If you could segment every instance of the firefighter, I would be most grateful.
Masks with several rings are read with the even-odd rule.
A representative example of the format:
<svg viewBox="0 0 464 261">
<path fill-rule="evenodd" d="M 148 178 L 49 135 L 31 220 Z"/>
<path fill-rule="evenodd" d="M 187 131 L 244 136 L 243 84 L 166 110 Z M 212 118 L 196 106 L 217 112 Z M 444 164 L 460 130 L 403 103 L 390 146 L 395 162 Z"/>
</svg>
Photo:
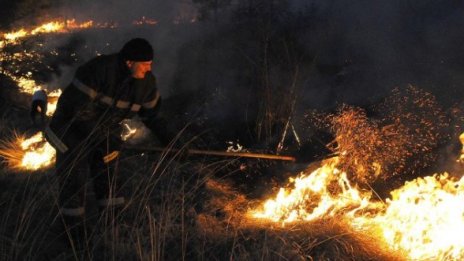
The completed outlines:
<svg viewBox="0 0 464 261">
<path fill-rule="evenodd" d="M 118 209 L 125 205 L 126 199 L 120 189 L 121 181 L 116 171 L 121 145 L 119 127 L 119 123 L 124 119 L 138 115 L 147 127 L 152 130 L 162 143 L 167 143 L 167 138 L 160 130 L 164 127 L 157 115 L 161 101 L 160 95 L 157 89 L 155 76 L 151 72 L 153 57 L 153 48 L 147 40 L 140 38 L 134 38 L 126 43 L 118 53 L 98 56 L 92 59 L 78 68 L 72 81 L 63 92 L 58 101 L 57 108 L 49 124 L 45 128 L 44 133 L 48 141 L 56 150 L 56 174 L 60 185 L 59 202 L 60 212 L 67 230 L 71 235 L 71 240 L 78 241 L 85 237 L 83 230 L 75 227 L 83 226 L 85 211 L 85 186 L 88 170 L 93 181 L 95 196 L 100 210 Z"/>
</svg>

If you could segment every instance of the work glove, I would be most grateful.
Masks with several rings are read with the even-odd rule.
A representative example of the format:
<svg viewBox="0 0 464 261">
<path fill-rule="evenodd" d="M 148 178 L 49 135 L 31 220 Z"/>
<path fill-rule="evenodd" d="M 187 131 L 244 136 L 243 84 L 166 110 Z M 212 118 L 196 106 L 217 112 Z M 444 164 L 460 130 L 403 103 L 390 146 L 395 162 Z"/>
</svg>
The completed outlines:
<svg viewBox="0 0 464 261">
<path fill-rule="evenodd" d="M 35 125 L 39 127 L 43 127 L 45 124 L 46 115 L 47 107 L 47 96 L 45 91 L 43 90 L 39 90 L 34 92 L 32 99 L 31 109 L 30 112 L 30 116 L 33 123 Z"/>
</svg>

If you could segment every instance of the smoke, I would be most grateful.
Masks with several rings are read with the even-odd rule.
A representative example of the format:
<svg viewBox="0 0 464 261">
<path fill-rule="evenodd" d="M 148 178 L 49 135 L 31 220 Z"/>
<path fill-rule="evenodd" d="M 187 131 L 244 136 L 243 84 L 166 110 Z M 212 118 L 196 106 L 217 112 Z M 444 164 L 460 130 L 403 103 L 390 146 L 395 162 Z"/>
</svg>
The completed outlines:
<svg viewBox="0 0 464 261">
<path fill-rule="evenodd" d="M 104 1 L 64 1 L 51 11 L 53 17 L 65 20 L 74 19 L 78 22 L 92 20 L 95 28 L 101 26 L 106 28 L 98 28 L 88 29 L 58 37 L 46 42 L 40 47 L 42 52 L 46 52 L 59 49 L 73 55 L 76 59 L 70 64 L 63 64 L 57 69 L 52 81 L 47 84 L 50 89 L 63 88 L 70 82 L 77 67 L 97 55 L 118 52 L 127 41 L 136 37 L 146 38 L 155 48 L 154 72 L 158 77 L 160 92 L 166 97 L 170 92 L 168 87 L 175 70 L 177 58 L 177 52 L 180 46 L 200 32 L 195 25 L 191 24 L 195 19 L 197 15 L 195 6 L 189 1 L 124 1 L 106 0 Z M 135 25 L 135 22 L 153 21 L 157 24 L 149 24 Z"/>
<path fill-rule="evenodd" d="M 322 100 L 329 99 L 350 103 L 362 103 L 368 99 L 376 100 L 385 96 L 393 87 L 405 87 L 412 84 L 430 91 L 444 103 L 458 102 L 463 97 L 462 74 L 462 60 L 463 48 L 457 44 L 462 41 L 461 30 L 464 20 L 461 14 L 464 5 L 457 1 L 356 1 L 334 0 L 332 1 L 312 1 L 309 5 L 313 8 L 317 24 L 301 39 L 307 47 L 317 54 L 317 64 L 321 67 L 330 65 L 339 67 L 338 71 L 328 75 L 321 68 L 306 84 L 306 89 L 330 89 L 330 97 L 325 98 L 308 96 L 309 102 L 317 103 Z M 309 6 L 306 1 L 294 1 L 297 7 Z"/>
<path fill-rule="evenodd" d="M 153 17 L 161 21 L 171 21 L 173 16 L 176 16 L 177 8 L 183 1 L 163 1 L 157 0 L 151 1 L 145 0 L 131 1 L 109 0 L 101 0 L 99 1 L 80 1 L 78 2 L 72 1 L 64 5 L 62 10 L 63 14 L 69 17 L 84 19 L 96 19 L 106 21 L 112 21 L 119 22 L 123 24 L 129 24 L 134 20 L 140 19 L 142 16 Z"/>
<path fill-rule="evenodd" d="M 79 21 L 93 20 L 97 23 L 112 23 L 118 25 L 118 29 L 86 32 L 70 36 L 74 39 L 80 37 L 86 48 L 77 51 L 81 63 L 100 53 L 117 52 L 127 40 L 134 37 L 144 37 L 154 44 L 157 54 L 155 70 L 159 78 L 161 90 L 164 95 L 171 93 L 170 88 L 195 91 L 209 84 L 217 85 L 226 81 L 233 82 L 229 86 L 256 84 L 259 79 L 240 79 L 241 75 L 259 73 L 262 58 L 258 54 L 263 51 L 263 46 L 252 41 L 262 41 L 260 34 L 269 34 L 274 42 L 289 39 L 284 36 L 286 29 L 298 43 L 297 55 L 307 55 L 309 59 L 298 65 L 305 66 L 312 62 L 315 66 L 300 73 L 302 80 L 299 84 L 304 94 L 300 101 L 310 106 L 328 108 L 339 102 L 356 103 L 369 103 L 385 96 L 392 88 L 412 84 L 428 90 L 446 102 L 456 102 L 463 94 L 461 69 L 463 65 L 464 53 L 459 45 L 463 37 L 461 31 L 464 21 L 462 15 L 463 5 L 460 1 L 402 0 L 353 2 L 346 0 L 291 0 L 278 2 L 237 0 L 224 4 L 223 10 L 211 10 L 213 24 L 204 21 L 180 27 L 178 22 L 186 24 L 200 16 L 198 7 L 189 0 L 163 1 L 122 1 L 118 0 L 76 1 L 62 0 L 46 14 L 46 18 L 59 17 L 66 19 L 73 18 Z M 181 63 L 193 64 L 207 61 L 202 68 L 212 73 L 194 71 L 176 80 L 176 73 L 185 73 Z M 253 15 L 262 18 L 266 12 L 280 12 L 280 19 L 269 22 L 270 26 L 251 22 Z M 158 21 L 158 25 L 150 28 L 132 26 L 133 22 L 144 17 Z M 284 68 L 273 72 L 277 81 L 289 81 Z M 52 41 L 48 43 L 51 49 L 68 43 L 71 39 L 62 39 L 62 42 Z M 214 78 L 218 78 L 217 70 L 228 76 L 209 82 Z M 179 82 L 189 82 L 188 86 L 174 86 Z M 235 24 L 250 23 L 241 27 Z M 275 52 L 290 51 L 281 49 Z M 255 38 L 246 34 L 254 34 Z"/>
<path fill-rule="evenodd" d="M 79 21 L 93 20 L 97 23 L 117 23 L 117 29 L 93 29 L 71 34 L 46 42 L 45 47 L 50 50 L 66 47 L 76 53 L 77 61 L 60 66 L 53 81 L 47 83 L 50 88 L 63 88 L 70 82 L 76 67 L 96 55 L 117 52 L 126 41 L 134 37 L 144 37 L 152 43 L 155 49 L 154 71 L 163 97 L 187 96 L 176 112 L 201 111 L 206 118 L 214 122 L 235 122 L 246 128 L 253 123 L 270 135 L 276 133 L 271 124 L 284 124 L 291 114 L 298 114 L 307 109 L 332 110 L 342 103 L 365 106 L 377 103 L 390 94 L 394 87 L 404 88 L 410 84 L 430 92 L 447 108 L 462 101 L 464 90 L 464 76 L 461 72 L 464 65 L 461 28 L 464 24 L 463 5 L 460 1 L 432 0 L 352 1 L 344 0 L 226 1 L 219 7 L 210 9 L 208 20 L 197 21 L 203 9 L 188 0 L 166 1 L 121 1 L 115 0 L 93 1 L 62 1 L 50 14 L 65 19 L 74 18 Z M 157 25 L 134 26 L 132 22 L 144 18 L 157 20 Z M 193 100 L 192 93 L 200 95 L 201 104 Z"/>
</svg>

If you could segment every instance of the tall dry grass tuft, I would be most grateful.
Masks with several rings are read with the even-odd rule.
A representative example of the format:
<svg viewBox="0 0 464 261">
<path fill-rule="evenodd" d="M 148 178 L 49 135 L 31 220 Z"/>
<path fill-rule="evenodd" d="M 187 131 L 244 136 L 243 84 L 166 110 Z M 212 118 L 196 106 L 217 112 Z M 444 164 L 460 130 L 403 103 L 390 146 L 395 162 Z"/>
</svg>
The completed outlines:
<svg viewBox="0 0 464 261">
<path fill-rule="evenodd" d="M 37 254 L 53 242 L 47 241 L 47 235 L 50 228 L 49 224 L 53 222 L 53 219 L 57 211 L 55 204 L 54 189 L 50 185 L 44 173 L 36 175 L 30 175 L 30 173 L 19 173 L 11 174 L 3 171 L 0 176 L 1 191 L 0 198 L 2 213 L 0 219 L 0 254 L 2 260 L 37 260 Z"/>
<path fill-rule="evenodd" d="M 384 243 L 378 241 L 368 233 L 362 233 L 353 230 L 351 225 L 342 219 L 332 218 L 325 218 L 311 222 L 297 223 L 283 227 L 279 224 L 266 222 L 244 222 L 238 227 L 229 226 L 226 233 L 218 234 L 214 231 L 220 231 L 217 227 L 227 228 L 223 224 L 209 220 L 203 222 L 205 235 L 203 237 L 206 242 L 204 251 L 207 255 L 201 257 L 206 259 L 269 260 L 405 260 L 404 253 L 394 252 Z"/>
<path fill-rule="evenodd" d="M 106 209 L 101 213 L 93 202 L 94 196 L 88 185 L 86 224 L 87 229 L 86 250 L 78 254 L 68 247 L 68 236 L 59 229 L 61 220 L 56 203 L 59 188 L 53 170 L 33 175 L 29 173 L 11 174 L 4 172 L 0 175 L 0 202 L 2 211 L 0 218 L 0 256 L 2 260 L 185 260 L 199 259 L 206 260 L 222 260 L 226 259 L 251 260 L 399 260 L 398 255 L 389 253 L 387 248 L 366 234 L 354 231 L 343 220 L 329 219 L 283 227 L 279 224 L 261 223 L 250 220 L 244 215 L 252 201 L 235 189 L 228 173 L 231 160 L 216 161 L 205 158 L 192 159 L 183 154 L 164 155 L 133 154 L 126 152 L 121 156 L 120 173 L 126 181 L 122 189 L 128 192 L 128 204 L 121 210 Z"/>
</svg>

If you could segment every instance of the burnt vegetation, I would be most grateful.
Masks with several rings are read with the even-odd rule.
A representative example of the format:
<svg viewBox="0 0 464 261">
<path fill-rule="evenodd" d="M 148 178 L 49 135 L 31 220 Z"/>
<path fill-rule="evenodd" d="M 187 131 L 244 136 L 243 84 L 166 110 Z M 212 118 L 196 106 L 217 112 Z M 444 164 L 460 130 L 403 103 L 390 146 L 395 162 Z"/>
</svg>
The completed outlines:
<svg viewBox="0 0 464 261">
<path fill-rule="evenodd" d="M 225 260 L 400 260 L 404 253 L 395 253 L 365 233 L 360 234 L 335 217 L 283 228 L 277 225 L 249 223 L 243 214 L 254 202 L 272 193 L 291 176 L 312 162 L 345 151 L 342 161 L 344 169 L 356 174 L 349 178 L 361 184 L 369 184 L 383 197 L 406 180 L 438 170 L 449 163 L 442 155 L 455 156 L 459 150 L 458 137 L 463 125 L 463 93 L 462 64 L 457 57 L 464 58 L 461 48 L 445 43 L 451 49 L 436 49 L 438 43 L 422 39 L 423 34 L 417 31 L 418 24 L 439 22 L 445 27 L 453 23 L 445 13 L 462 11 L 462 4 L 456 0 L 439 6 L 431 1 L 401 1 L 402 12 L 394 29 L 380 23 L 369 29 L 369 16 L 353 22 L 354 13 L 338 14 L 347 1 L 333 1 L 323 8 L 315 2 L 293 6 L 290 1 L 193 1 L 199 8 L 199 22 L 179 25 L 173 34 L 180 37 L 188 30 L 206 26 L 200 37 L 191 37 L 178 46 L 174 61 L 159 53 L 160 63 L 174 63 L 172 78 L 164 82 L 167 93 L 161 113 L 172 132 L 177 132 L 175 147 L 224 150 L 229 140 L 255 152 L 291 154 L 298 157 L 297 164 L 255 160 L 194 157 L 183 154 L 144 154 L 131 151 L 122 152 L 120 173 L 128 179 L 123 189 L 131 192 L 128 206 L 117 216 L 102 216 L 90 202 L 87 206 L 88 248 L 82 253 L 71 252 L 66 245 L 67 235 L 60 230 L 57 203 L 58 187 L 52 170 L 35 173 L 12 173 L 5 168 L 0 174 L 0 260 L 177 260 L 184 259 Z M 65 75 L 64 66 L 75 66 L 98 50 L 105 52 L 106 45 L 90 46 L 87 39 L 100 34 L 117 34 L 117 30 L 92 29 L 72 35 L 45 35 L 27 39 L 20 46 L 6 47 L 0 51 L 8 55 L 26 48 L 44 53 L 39 60 L 34 57 L 18 65 L 2 57 L 0 72 L 14 67 L 17 74 L 32 71 L 39 83 L 47 83 Z M 32 132 L 28 116 L 29 96 L 18 92 L 14 81 L 0 73 L 0 132 L 3 138 L 11 136 L 13 131 Z M 2 1 L 2 12 L 14 12 L 16 17 L 2 15 L 1 25 L 6 31 L 19 20 L 25 21 L 63 4 L 58 1 Z M 377 41 L 356 43 L 360 38 L 382 36 L 377 31 L 392 30 L 393 45 L 399 49 L 392 56 L 406 56 L 388 61 L 387 50 L 377 46 Z M 53 45 L 54 55 L 36 44 L 54 40 L 60 44 Z M 432 34 L 440 31 L 439 27 L 430 29 Z M 95 195 L 89 190 L 88 203 Z M 145 33 L 155 29 L 139 29 Z"/>
</svg>

